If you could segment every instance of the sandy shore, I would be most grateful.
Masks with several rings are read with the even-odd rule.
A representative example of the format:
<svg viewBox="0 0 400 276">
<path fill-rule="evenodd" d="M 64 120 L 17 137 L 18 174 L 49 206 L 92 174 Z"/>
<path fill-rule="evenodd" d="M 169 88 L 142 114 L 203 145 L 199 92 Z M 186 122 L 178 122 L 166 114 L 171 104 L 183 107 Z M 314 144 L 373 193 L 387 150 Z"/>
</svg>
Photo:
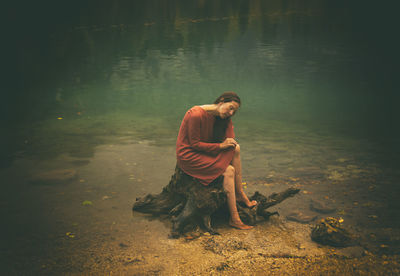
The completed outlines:
<svg viewBox="0 0 400 276">
<path fill-rule="evenodd" d="M 279 205 L 276 209 L 280 214 L 260 223 L 251 231 L 242 231 L 230 228 L 225 221 L 214 221 L 215 228 L 220 232 L 221 236 L 211 236 L 207 233 L 192 233 L 178 239 L 169 238 L 171 225 L 168 219 L 153 217 L 131 211 L 135 198 L 150 193 L 159 193 L 173 172 L 175 162 L 173 146 L 157 147 L 146 141 L 139 142 L 121 139 L 116 143 L 97 146 L 95 155 L 87 158 L 61 155 L 53 159 L 43 160 L 28 158 L 19 158 L 11 167 L 1 171 L 1 177 L 6 180 L 1 198 L 2 214 L 6 226 L 2 229 L 1 266 L 4 273 L 11 275 L 106 274 L 121 275 L 207 275 L 211 274 L 266 275 L 397 275 L 400 270 L 398 250 L 399 230 L 379 223 L 379 219 L 367 218 L 374 209 L 350 209 L 345 206 L 354 205 L 355 198 L 341 195 L 345 179 L 336 180 L 334 191 L 328 185 L 312 184 L 311 180 L 323 182 L 323 177 L 335 176 L 329 169 L 324 171 L 312 167 L 292 169 L 290 179 L 276 167 L 263 172 L 259 155 L 243 154 L 244 162 L 255 165 L 245 167 L 244 175 L 247 182 L 247 194 L 259 190 L 266 195 L 293 185 L 301 188 L 303 192 Z M 310 198 L 333 198 L 337 208 L 331 216 L 343 216 L 346 226 L 360 236 L 360 245 L 341 249 L 320 245 L 310 240 L 310 231 L 316 221 L 304 224 L 287 220 L 286 215 L 294 210 L 309 211 Z M 41 183 L 29 181 L 39 172 L 47 172 L 67 168 L 69 181 L 56 183 Z M 290 160 L 283 156 L 281 163 L 284 168 Z M 359 205 L 369 202 L 367 198 L 359 200 Z M 320 218 L 327 215 L 313 213 Z M 341 178 L 348 172 L 341 171 Z M 350 173 L 358 168 L 350 167 Z"/>
</svg>

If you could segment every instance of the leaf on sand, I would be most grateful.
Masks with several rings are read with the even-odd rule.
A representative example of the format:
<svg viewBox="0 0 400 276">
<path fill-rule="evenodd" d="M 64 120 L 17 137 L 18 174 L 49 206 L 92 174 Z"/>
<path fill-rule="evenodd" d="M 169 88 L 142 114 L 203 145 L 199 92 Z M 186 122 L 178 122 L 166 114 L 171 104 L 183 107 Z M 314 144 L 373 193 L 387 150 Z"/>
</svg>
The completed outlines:
<svg viewBox="0 0 400 276">
<path fill-rule="evenodd" d="M 93 205 L 94 204 L 90 201 L 88 200 L 86 200 L 82 202 L 82 205 L 85 206 Z"/>
<path fill-rule="evenodd" d="M 67 231 L 66 236 L 70 238 L 74 238 L 75 236 L 72 232 L 68 232 Z"/>
</svg>

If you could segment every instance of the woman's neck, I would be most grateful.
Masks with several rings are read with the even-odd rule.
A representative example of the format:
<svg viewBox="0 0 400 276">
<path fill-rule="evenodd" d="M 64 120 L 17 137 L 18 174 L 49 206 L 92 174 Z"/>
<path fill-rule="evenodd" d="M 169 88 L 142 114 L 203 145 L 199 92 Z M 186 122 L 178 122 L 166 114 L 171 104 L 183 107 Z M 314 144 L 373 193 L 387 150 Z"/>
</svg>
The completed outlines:
<svg viewBox="0 0 400 276">
<path fill-rule="evenodd" d="M 208 104 L 206 105 L 201 105 L 200 107 L 202 108 L 208 113 L 212 115 L 216 116 L 218 115 L 217 108 L 218 106 L 215 104 Z"/>
</svg>

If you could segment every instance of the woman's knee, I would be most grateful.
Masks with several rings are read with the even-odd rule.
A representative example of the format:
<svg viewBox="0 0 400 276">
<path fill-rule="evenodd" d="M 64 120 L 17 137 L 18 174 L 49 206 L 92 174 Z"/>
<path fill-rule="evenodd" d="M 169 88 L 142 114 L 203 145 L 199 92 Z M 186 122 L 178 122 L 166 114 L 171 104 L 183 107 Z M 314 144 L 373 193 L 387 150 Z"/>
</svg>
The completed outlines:
<svg viewBox="0 0 400 276">
<path fill-rule="evenodd" d="M 235 154 L 240 154 L 240 146 L 238 143 L 235 148 Z"/>
<path fill-rule="evenodd" d="M 225 178 L 226 177 L 234 177 L 235 175 L 235 169 L 232 165 L 228 165 L 228 166 L 223 174 Z"/>
</svg>

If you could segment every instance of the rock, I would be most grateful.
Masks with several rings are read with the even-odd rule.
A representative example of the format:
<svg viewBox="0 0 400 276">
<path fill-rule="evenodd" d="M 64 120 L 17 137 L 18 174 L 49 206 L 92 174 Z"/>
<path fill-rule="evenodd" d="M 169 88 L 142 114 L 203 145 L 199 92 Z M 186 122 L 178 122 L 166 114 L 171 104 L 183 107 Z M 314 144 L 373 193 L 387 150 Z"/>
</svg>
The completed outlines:
<svg viewBox="0 0 400 276">
<path fill-rule="evenodd" d="M 54 170 L 35 174 L 30 178 L 30 182 L 33 184 L 37 184 L 48 185 L 66 183 L 71 181 L 77 178 L 77 171 L 73 169 L 60 169 L 58 170 Z"/>
<path fill-rule="evenodd" d="M 316 242 L 325 245 L 329 245 L 337 247 L 346 247 L 355 244 L 354 236 L 347 231 L 347 230 L 343 228 L 339 219 L 331 217 L 327 217 L 320 220 L 315 226 L 312 230 L 311 235 L 311 239 Z"/>
<path fill-rule="evenodd" d="M 317 212 L 324 214 L 327 214 L 335 211 L 336 209 L 335 207 L 329 206 L 324 203 L 320 201 L 315 200 L 311 200 L 310 205 L 310 209 Z"/>
<path fill-rule="evenodd" d="M 301 223 L 308 223 L 316 219 L 318 217 L 316 216 L 312 216 L 301 213 L 303 212 L 295 211 L 297 212 L 293 212 L 287 215 L 286 218 L 287 219 L 291 221 L 293 221 Z"/>
<path fill-rule="evenodd" d="M 299 243 L 297 246 L 297 248 L 301 250 L 305 250 L 306 248 L 303 244 Z"/>
</svg>

